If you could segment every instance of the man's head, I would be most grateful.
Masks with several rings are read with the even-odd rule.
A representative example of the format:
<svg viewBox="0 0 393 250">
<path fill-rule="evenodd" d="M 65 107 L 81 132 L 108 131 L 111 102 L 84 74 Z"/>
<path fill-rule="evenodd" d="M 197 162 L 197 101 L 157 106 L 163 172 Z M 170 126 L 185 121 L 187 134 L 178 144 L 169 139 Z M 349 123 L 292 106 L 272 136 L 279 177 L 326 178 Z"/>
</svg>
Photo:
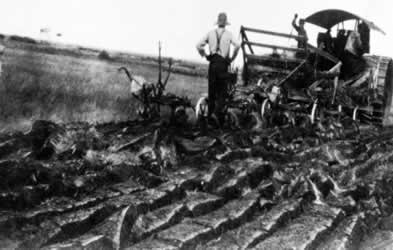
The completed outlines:
<svg viewBox="0 0 393 250">
<path fill-rule="evenodd" d="M 227 17 L 226 13 L 222 12 L 223 13 L 219 13 L 217 21 L 217 25 L 220 27 L 226 27 L 224 26 L 231 24 L 227 21 Z"/>
</svg>

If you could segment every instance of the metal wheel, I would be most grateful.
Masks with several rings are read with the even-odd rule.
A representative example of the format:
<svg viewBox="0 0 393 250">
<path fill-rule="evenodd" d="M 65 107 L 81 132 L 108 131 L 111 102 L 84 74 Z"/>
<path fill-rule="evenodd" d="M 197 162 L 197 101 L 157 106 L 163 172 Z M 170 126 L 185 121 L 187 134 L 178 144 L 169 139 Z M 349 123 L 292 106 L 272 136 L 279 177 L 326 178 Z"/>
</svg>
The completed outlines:
<svg viewBox="0 0 393 250">
<path fill-rule="evenodd" d="M 265 99 L 262 104 L 261 107 L 261 117 L 264 118 L 265 118 L 267 114 L 270 114 L 271 110 L 271 104 L 269 100 L 267 99 Z"/>
<path fill-rule="evenodd" d="M 318 103 L 317 101 L 318 100 L 314 101 L 310 115 L 310 119 L 312 125 L 313 124 L 316 122 L 318 114 Z"/>
<path fill-rule="evenodd" d="M 338 105 L 337 111 L 340 113 L 342 113 L 342 105 Z"/>
<path fill-rule="evenodd" d="M 358 112 L 359 108 L 357 105 L 353 111 L 352 116 L 352 120 L 355 121 L 358 119 Z"/>
<path fill-rule="evenodd" d="M 208 98 L 206 96 L 202 96 L 204 97 L 199 98 L 195 107 L 195 113 L 197 120 L 203 117 L 207 117 L 208 115 Z"/>
</svg>

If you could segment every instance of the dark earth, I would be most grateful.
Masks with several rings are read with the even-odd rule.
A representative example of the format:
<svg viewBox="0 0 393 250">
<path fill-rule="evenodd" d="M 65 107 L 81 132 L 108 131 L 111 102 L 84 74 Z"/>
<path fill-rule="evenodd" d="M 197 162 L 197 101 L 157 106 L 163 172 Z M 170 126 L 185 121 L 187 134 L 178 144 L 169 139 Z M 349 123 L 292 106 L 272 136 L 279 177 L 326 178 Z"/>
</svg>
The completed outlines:
<svg viewBox="0 0 393 250">
<path fill-rule="evenodd" d="M 210 128 L 205 134 L 190 126 L 177 126 L 171 123 L 134 121 L 93 125 L 83 123 L 57 124 L 47 121 L 36 121 L 28 133 L 0 134 L 0 249 L 256 249 L 393 249 L 393 129 L 350 123 L 345 124 L 332 121 L 323 124 L 256 129 Z"/>
</svg>

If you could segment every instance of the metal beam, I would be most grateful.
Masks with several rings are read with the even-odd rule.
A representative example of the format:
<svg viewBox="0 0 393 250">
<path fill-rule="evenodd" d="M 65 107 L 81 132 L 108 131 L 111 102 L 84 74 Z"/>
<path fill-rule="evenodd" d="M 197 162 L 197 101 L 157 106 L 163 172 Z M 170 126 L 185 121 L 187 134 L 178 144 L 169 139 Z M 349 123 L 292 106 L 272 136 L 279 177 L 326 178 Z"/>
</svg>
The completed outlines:
<svg viewBox="0 0 393 250">
<path fill-rule="evenodd" d="M 288 38 L 292 38 L 298 40 L 306 40 L 306 38 L 304 36 L 300 36 L 289 34 L 282 33 L 270 31 L 258 29 L 253 28 L 245 27 L 242 26 L 243 30 L 246 31 L 257 33 L 265 34 L 268 35 L 279 36 Z"/>
<path fill-rule="evenodd" d="M 244 42 L 243 44 L 242 42 L 241 46 L 243 57 L 243 79 L 246 86 L 248 83 L 248 69 L 247 54 L 245 50 Z"/>
<path fill-rule="evenodd" d="M 303 62 L 303 59 L 291 57 L 285 58 L 274 58 L 267 56 L 260 56 L 256 55 L 246 54 L 245 56 L 247 59 L 256 61 L 261 60 L 275 61 L 279 62 L 294 63 L 299 64 Z"/>
<path fill-rule="evenodd" d="M 257 43 L 253 42 L 243 41 L 244 44 L 253 46 L 269 48 L 274 49 L 279 49 L 289 51 L 300 52 L 304 52 L 305 50 L 303 49 L 287 47 L 274 45 L 269 44 Z"/>
<path fill-rule="evenodd" d="M 243 40 L 244 41 L 249 42 L 249 40 L 246 33 L 245 32 L 243 25 L 241 28 L 241 33 Z M 248 47 L 251 53 L 254 54 L 254 52 L 251 46 L 251 45 L 248 44 Z"/>
<path fill-rule="evenodd" d="M 307 45 L 307 46 L 310 51 L 315 53 L 331 61 L 336 64 L 340 62 L 341 61 L 334 56 L 330 54 L 329 53 L 317 48 L 310 44 Z"/>
<path fill-rule="evenodd" d="M 302 66 L 306 64 L 307 60 L 303 60 L 301 64 L 300 64 L 294 69 L 283 79 L 278 83 L 278 86 L 280 86 L 284 83 L 296 73 Z"/>
</svg>

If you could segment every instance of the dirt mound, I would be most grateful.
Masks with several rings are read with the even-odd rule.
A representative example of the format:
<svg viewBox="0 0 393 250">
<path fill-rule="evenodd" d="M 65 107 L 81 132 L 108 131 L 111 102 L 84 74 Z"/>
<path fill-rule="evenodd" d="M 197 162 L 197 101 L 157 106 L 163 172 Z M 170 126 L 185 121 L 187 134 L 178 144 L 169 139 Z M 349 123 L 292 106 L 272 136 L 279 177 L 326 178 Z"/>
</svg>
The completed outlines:
<svg viewBox="0 0 393 250">
<path fill-rule="evenodd" d="M 187 249 L 239 249 L 247 248 L 268 249 L 320 249 L 355 248 L 375 242 L 388 244 L 380 235 L 390 232 L 392 226 L 386 219 L 393 211 L 393 170 L 388 166 L 393 160 L 393 130 L 371 127 L 362 127 L 354 132 L 346 126 L 330 137 L 322 136 L 320 126 L 313 127 L 311 132 L 304 128 L 290 126 L 267 129 L 262 131 L 223 129 L 212 129 L 202 135 L 199 130 L 160 123 L 148 123 L 140 121 L 101 124 L 95 126 L 84 123 L 58 124 L 46 121 L 36 121 L 29 132 L 0 135 L 0 209 L 1 243 L 8 248 L 65 248 L 72 249 L 76 248 Z"/>
</svg>

